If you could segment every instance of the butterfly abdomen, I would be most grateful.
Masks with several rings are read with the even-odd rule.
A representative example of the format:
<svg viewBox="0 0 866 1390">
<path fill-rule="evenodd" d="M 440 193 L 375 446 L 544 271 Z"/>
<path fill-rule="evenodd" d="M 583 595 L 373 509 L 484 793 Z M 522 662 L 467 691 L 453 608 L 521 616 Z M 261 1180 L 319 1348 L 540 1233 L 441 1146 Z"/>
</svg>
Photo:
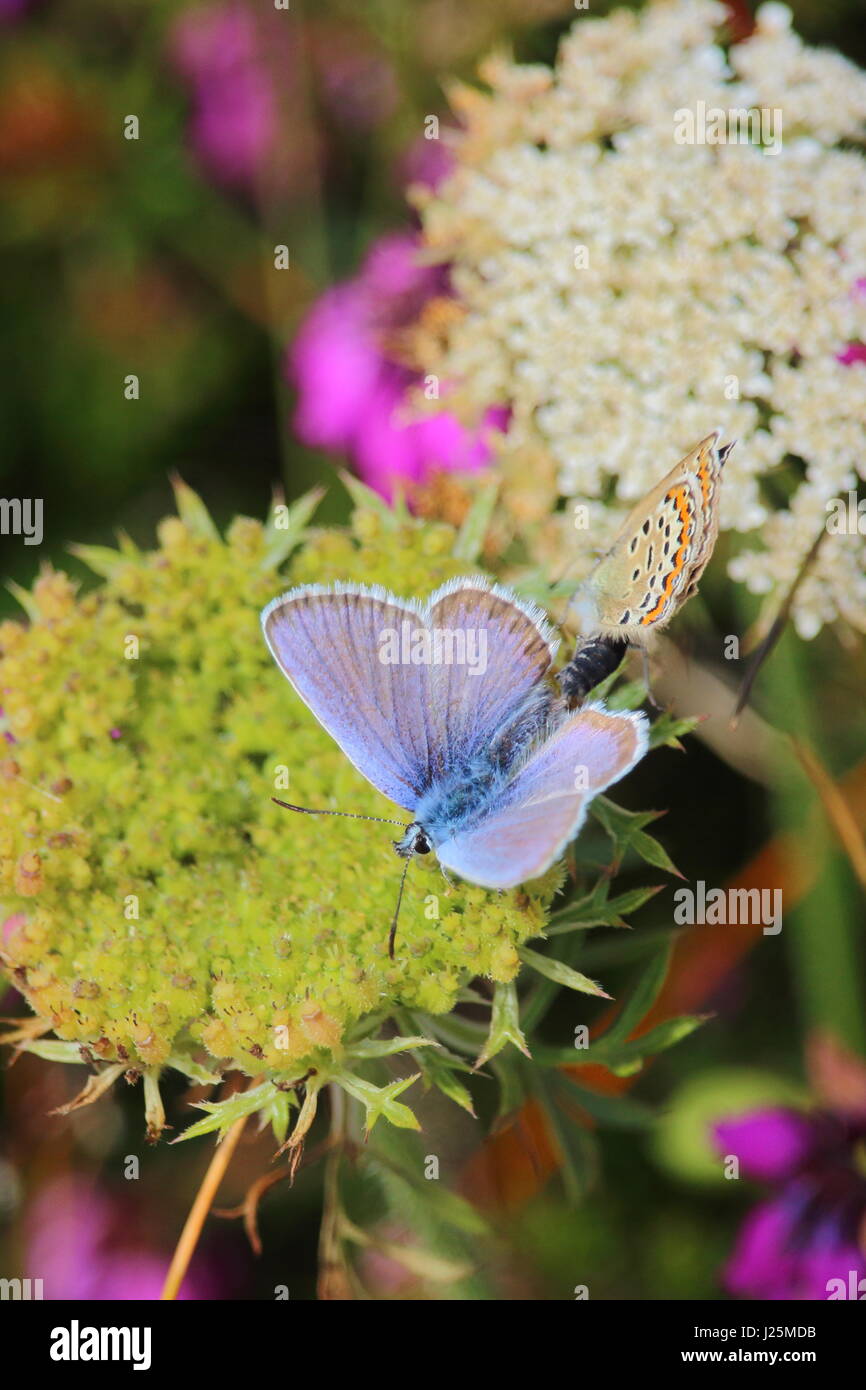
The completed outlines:
<svg viewBox="0 0 866 1390">
<path fill-rule="evenodd" d="M 574 655 L 557 677 L 564 697 L 568 702 L 577 702 L 583 698 L 618 667 L 625 653 L 625 643 L 609 637 L 599 636 L 590 639 L 577 648 Z"/>
</svg>

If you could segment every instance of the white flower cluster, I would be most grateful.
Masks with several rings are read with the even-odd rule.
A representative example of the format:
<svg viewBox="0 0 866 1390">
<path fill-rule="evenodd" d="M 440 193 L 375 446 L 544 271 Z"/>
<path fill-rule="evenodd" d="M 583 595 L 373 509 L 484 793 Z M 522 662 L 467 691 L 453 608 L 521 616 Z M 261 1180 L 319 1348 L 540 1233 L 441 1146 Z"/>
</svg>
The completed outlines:
<svg viewBox="0 0 866 1390">
<path fill-rule="evenodd" d="M 556 537 L 563 557 L 581 552 L 584 571 L 613 535 L 625 509 L 713 427 L 739 441 L 727 467 L 721 502 L 721 529 L 751 534 L 730 563 L 730 574 L 777 605 L 828 517 L 827 504 L 866 480 L 866 360 L 838 360 L 852 344 L 866 343 L 866 164 L 860 146 L 866 127 L 866 75 L 837 54 L 806 47 L 792 31 L 785 5 L 764 4 L 749 39 L 724 47 L 724 7 L 706 0 L 658 0 L 641 12 L 579 19 L 562 43 L 555 70 L 492 58 L 481 71 L 490 92 L 458 87 L 451 96 L 465 127 L 457 142 L 455 171 L 437 193 L 420 199 L 428 253 L 452 261 L 454 287 L 462 308 L 438 338 L 418 339 L 425 370 L 457 384 L 448 405 L 474 416 L 490 404 L 510 402 L 514 414 L 500 451 L 507 486 L 523 498 L 524 514 L 552 516 L 559 498 L 591 503 L 592 531 L 574 531 L 570 505 L 542 530 L 548 550 Z M 793 618 L 805 638 L 837 618 L 866 632 L 866 538 L 854 525 L 826 537 L 796 599 Z"/>
</svg>

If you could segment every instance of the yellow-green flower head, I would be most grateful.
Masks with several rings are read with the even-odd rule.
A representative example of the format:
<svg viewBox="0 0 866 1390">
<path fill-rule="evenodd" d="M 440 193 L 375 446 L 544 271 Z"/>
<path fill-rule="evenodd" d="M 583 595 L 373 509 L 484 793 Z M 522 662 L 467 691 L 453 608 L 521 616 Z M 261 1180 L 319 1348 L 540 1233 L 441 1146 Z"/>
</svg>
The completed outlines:
<svg viewBox="0 0 866 1390">
<path fill-rule="evenodd" d="M 423 596 L 468 566 L 454 557 L 454 531 L 361 507 L 349 530 L 303 531 L 310 505 L 275 509 L 267 525 L 239 517 L 222 540 L 196 496 L 178 484 L 179 514 L 160 523 L 158 549 L 143 554 L 125 540 L 117 551 L 83 547 L 77 553 L 102 576 L 99 587 L 82 595 L 64 574 L 47 569 L 21 598 L 30 622 L 0 625 L 0 686 L 3 690 L 0 845 L 0 908 L 7 925 L 3 961 L 36 1013 L 63 1039 L 85 1045 L 95 1057 L 149 1069 L 197 1050 L 252 1075 L 297 1075 L 300 1068 L 338 1061 L 346 1031 L 366 1016 L 404 1006 L 439 1014 L 452 1008 L 462 985 L 474 975 L 508 982 L 518 971 L 517 945 L 540 930 L 559 870 L 523 890 L 502 894 L 446 883 L 435 862 L 412 864 L 402 906 L 396 960 L 388 959 L 387 944 L 400 873 L 388 828 L 360 821 L 291 815 L 273 804 L 274 795 L 308 806 L 390 816 L 395 811 L 354 769 L 280 675 L 261 638 L 259 610 L 289 584 L 357 580 Z"/>
</svg>

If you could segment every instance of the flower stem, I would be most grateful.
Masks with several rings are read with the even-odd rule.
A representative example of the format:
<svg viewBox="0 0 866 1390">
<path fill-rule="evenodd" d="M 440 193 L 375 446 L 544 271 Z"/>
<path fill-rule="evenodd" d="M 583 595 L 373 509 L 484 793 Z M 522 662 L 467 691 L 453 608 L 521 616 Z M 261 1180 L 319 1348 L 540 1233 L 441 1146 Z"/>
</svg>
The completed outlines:
<svg viewBox="0 0 866 1390">
<path fill-rule="evenodd" d="M 201 1234 L 204 1223 L 241 1136 L 248 1117 L 242 1115 L 231 1127 L 217 1147 L 203 1179 L 186 1221 L 172 1259 L 161 1295 L 161 1300 L 168 1301 L 176 1299 Z"/>
</svg>

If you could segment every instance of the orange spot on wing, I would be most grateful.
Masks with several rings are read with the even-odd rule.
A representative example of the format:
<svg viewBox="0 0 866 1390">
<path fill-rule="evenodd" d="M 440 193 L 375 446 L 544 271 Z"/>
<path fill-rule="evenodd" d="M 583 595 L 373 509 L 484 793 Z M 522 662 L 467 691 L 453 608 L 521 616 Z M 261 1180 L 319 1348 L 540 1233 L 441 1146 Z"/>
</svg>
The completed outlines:
<svg viewBox="0 0 866 1390">
<path fill-rule="evenodd" d="M 688 493 L 685 487 L 673 488 L 667 495 L 667 499 L 674 498 L 682 526 L 682 541 L 675 555 L 672 567 L 666 575 L 663 587 L 656 606 L 641 618 L 641 625 L 647 625 L 655 620 L 661 612 L 670 596 L 677 576 L 684 567 L 686 556 L 689 551 L 693 528 L 693 524 L 689 509 Z"/>
<path fill-rule="evenodd" d="M 699 476 L 701 485 L 704 513 L 708 511 L 711 492 L 712 474 L 709 461 L 711 456 L 706 450 L 703 453 L 699 467 Z"/>
</svg>

